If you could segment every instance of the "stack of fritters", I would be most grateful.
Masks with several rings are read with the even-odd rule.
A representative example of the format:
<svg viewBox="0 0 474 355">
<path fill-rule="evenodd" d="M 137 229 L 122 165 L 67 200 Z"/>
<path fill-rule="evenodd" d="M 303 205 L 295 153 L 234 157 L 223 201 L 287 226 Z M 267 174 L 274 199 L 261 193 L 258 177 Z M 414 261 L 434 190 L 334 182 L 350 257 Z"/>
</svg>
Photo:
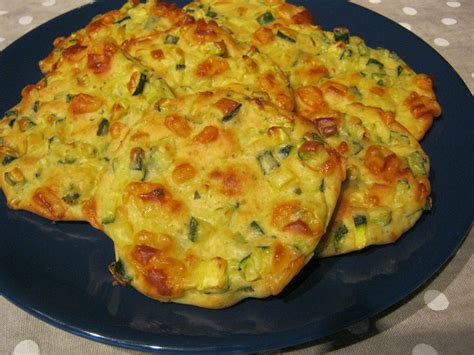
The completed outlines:
<svg viewBox="0 0 474 355">
<path fill-rule="evenodd" d="M 19 104 L 7 112 L 0 123 L 1 185 L 11 208 L 28 210 L 53 220 L 87 220 L 114 240 L 117 260 L 109 266 L 117 283 L 133 285 L 139 291 L 156 299 L 221 309 L 248 297 L 265 297 L 278 294 L 315 253 L 323 257 L 359 250 L 370 245 L 392 243 L 413 226 L 424 210 L 430 208 L 429 160 L 417 141 L 422 138 L 440 112 L 429 76 L 414 73 L 395 53 L 379 48 L 373 50 L 343 27 L 327 33 L 313 23 L 308 10 L 279 1 L 205 0 L 191 3 L 183 9 L 167 3 L 130 1 L 122 8 L 97 17 L 84 29 L 55 41 L 55 50 L 39 64 L 45 76 L 38 84 L 25 87 Z"/>
</svg>

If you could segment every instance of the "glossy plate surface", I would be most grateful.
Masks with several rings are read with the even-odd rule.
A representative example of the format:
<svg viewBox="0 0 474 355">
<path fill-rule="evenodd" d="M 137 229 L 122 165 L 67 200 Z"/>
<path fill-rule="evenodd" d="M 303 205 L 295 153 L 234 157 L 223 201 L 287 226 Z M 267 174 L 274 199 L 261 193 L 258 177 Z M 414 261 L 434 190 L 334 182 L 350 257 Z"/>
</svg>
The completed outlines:
<svg viewBox="0 0 474 355">
<path fill-rule="evenodd" d="M 374 315 L 401 301 L 435 273 L 449 258 L 460 244 L 473 219 L 473 168 L 473 98 L 455 71 L 430 47 L 410 32 L 387 19 L 365 9 L 341 0 L 309 1 L 296 2 L 310 8 L 318 23 L 326 29 L 343 26 L 365 39 L 370 46 L 381 46 L 395 51 L 416 71 L 431 74 L 435 80 L 437 95 L 445 113 L 436 122 L 422 144 L 431 159 L 434 207 L 431 213 L 425 214 L 413 229 L 394 245 L 370 248 L 358 253 L 322 260 L 313 260 L 280 296 L 262 300 L 247 300 L 231 308 L 217 311 L 176 304 L 161 304 L 145 297 L 130 288 L 114 287 L 106 266 L 114 259 L 112 243 L 106 236 L 84 223 L 53 223 L 29 213 L 9 210 L 5 204 L 4 197 L 0 197 L 0 292 L 8 299 L 26 311 L 62 329 L 95 340 L 118 346 L 144 350 L 163 349 L 181 351 L 255 351 L 276 349 L 300 344 L 329 335 L 360 320 Z M 53 39 L 82 27 L 95 15 L 120 6 L 120 1 L 100 0 L 93 4 L 72 11 L 41 26 L 15 42 L 0 54 L 0 111 L 5 111 L 19 101 L 21 89 L 27 84 L 36 82 L 41 76 L 36 62 L 49 53 Z"/>
</svg>

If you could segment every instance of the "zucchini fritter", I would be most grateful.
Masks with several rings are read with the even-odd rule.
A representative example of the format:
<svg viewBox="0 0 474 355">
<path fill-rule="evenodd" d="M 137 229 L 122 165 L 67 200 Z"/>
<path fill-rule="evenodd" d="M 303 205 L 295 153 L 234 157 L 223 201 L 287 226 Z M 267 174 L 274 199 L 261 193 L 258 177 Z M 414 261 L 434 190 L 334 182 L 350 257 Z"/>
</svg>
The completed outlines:
<svg viewBox="0 0 474 355">
<path fill-rule="evenodd" d="M 107 166 L 111 155 L 125 135 L 129 126 L 134 125 L 141 117 L 143 111 L 153 109 L 154 105 L 162 99 L 173 97 L 167 85 L 150 70 L 133 60 L 112 41 L 101 41 L 88 46 L 77 46 L 64 52 L 62 61 L 37 84 L 28 86 L 23 89 L 21 102 L 5 114 L 5 118 L 0 121 L 0 158 L 2 162 L 0 169 L 0 183 L 11 208 L 28 210 L 53 220 L 84 220 L 88 210 L 87 202 L 92 196 L 102 170 Z"/>
<path fill-rule="evenodd" d="M 382 48 L 369 48 L 360 37 L 351 36 L 347 29 L 339 28 L 331 32 L 324 31 L 319 27 L 311 24 L 311 16 L 303 8 L 290 5 L 282 0 L 267 0 L 258 2 L 249 0 L 196 0 L 184 9 L 197 18 L 205 18 L 210 8 L 214 14 L 213 19 L 223 26 L 229 29 L 238 40 L 251 43 L 277 63 L 289 77 L 293 89 L 308 85 L 321 86 L 328 80 L 339 82 L 357 92 L 352 101 L 379 108 L 395 113 L 395 119 L 405 127 L 417 140 L 421 140 L 432 124 L 433 118 L 439 116 L 441 111 L 432 88 L 432 80 L 427 75 L 417 74 L 393 52 Z"/>
<path fill-rule="evenodd" d="M 226 307 L 248 297 L 265 297 L 278 294 L 311 257 L 318 242 L 325 231 L 337 199 L 345 172 L 339 153 L 315 138 L 316 132 L 312 123 L 254 98 L 230 91 L 207 92 L 164 102 L 160 112 L 150 112 L 132 130 L 117 152 L 100 183 L 95 197 L 96 213 L 91 222 L 105 231 L 114 241 L 117 258 L 111 269 L 120 283 L 130 283 L 141 292 L 153 298 L 214 308 Z"/>
</svg>

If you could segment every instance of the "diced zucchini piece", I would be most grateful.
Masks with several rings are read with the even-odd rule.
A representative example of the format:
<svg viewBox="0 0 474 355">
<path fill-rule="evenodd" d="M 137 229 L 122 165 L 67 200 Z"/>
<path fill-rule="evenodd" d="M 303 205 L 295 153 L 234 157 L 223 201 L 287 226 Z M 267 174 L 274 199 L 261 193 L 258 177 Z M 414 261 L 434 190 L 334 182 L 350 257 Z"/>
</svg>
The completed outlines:
<svg viewBox="0 0 474 355">
<path fill-rule="evenodd" d="M 38 112 L 40 106 L 40 102 L 39 101 L 35 101 L 33 105 L 32 104 L 32 109 L 34 112 Z"/>
<path fill-rule="evenodd" d="M 131 17 L 130 16 L 126 16 L 121 19 L 114 22 L 112 23 L 116 24 L 120 24 L 126 21 L 131 19 Z"/>
<path fill-rule="evenodd" d="M 5 117 L 10 118 L 17 118 L 18 116 L 18 110 L 9 110 L 4 113 Z"/>
<path fill-rule="evenodd" d="M 123 286 L 127 285 L 132 281 L 132 277 L 127 273 L 125 265 L 121 259 L 120 259 L 115 262 L 112 262 L 108 267 L 115 281 L 119 284 Z"/>
<path fill-rule="evenodd" d="M 292 43 L 296 43 L 296 40 L 293 38 L 287 35 L 279 30 L 278 30 L 276 34 L 277 37 L 288 42 Z"/>
<path fill-rule="evenodd" d="M 319 142 L 324 143 L 324 141 L 320 135 L 314 132 L 311 135 L 312 140 L 315 141 Z"/>
<path fill-rule="evenodd" d="M 360 56 L 367 56 L 369 53 L 368 47 L 363 42 L 359 44 L 358 44 L 357 48 Z"/>
<path fill-rule="evenodd" d="M 260 277 L 260 275 L 252 257 L 252 254 L 250 254 L 240 261 L 239 266 L 239 271 L 242 271 L 244 275 L 244 279 L 247 281 L 254 281 Z"/>
<path fill-rule="evenodd" d="M 390 209 L 386 207 L 380 207 L 378 208 L 374 208 L 370 209 L 369 214 L 369 219 L 376 224 L 382 227 L 386 226 L 391 223 L 392 219 L 392 213 Z"/>
<path fill-rule="evenodd" d="M 206 11 L 206 16 L 210 18 L 215 18 L 219 15 L 214 11 L 212 11 L 211 7 L 209 7 L 207 13 Z"/>
<path fill-rule="evenodd" d="M 281 159 L 286 159 L 290 154 L 293 147 L 292 145 L 285 145 L 278 150 L 278 154 Z"/>
<path fill-rule="evenodd" d="M 333 32 L 334 32 L 334 37 L 335 41 L 341 41 L 347 44 L 350 42 L 350 34 L 348 29 L 346 28 L 335 28 Z"/>
<path fill-rule="evenodd" d="M 19 158 L 17 156 L 9 155 L 8 154 L 6 155 L 5 156 L 2 162 L 2 164 L 3 166 L 8 165 L 13 161 Z"/>
<path fill-rule="evenodd" d="M 365 247 L 367 243 L 367 217 L 364 215 L 355 215 L 353 218 L 354 223 L 355 227 L 355 244 L 358 249 L 361 249 Z"/>
<path fill-rule="evenodd" d="M 269 11 L 268 11 L 263 14 L 257 17 L 256 19 L 259 24 L 263 26 L 264 26 L 275 21 L 275 19 L 271 12 Z"/>
<path fill-rule="evenodd" d="M 352 141 L 352 155 L 356 155 L 361 151 L 362 151 L 364 147 L 363 146 L 360 142 L 356 141 Z"/>
<path fill-rule="evenodd" d="M 193 242 L 195 242 L 196 239 L 198 234 L 198 230 L 199 222 L 193 217 L 191 217 L 189 221 L 188 228 L 188 239 Z"/>
<path fill-rule="evenodd" d="M 142 73 L 140 75 L 139 81 L 132 95 L 132 96 L 136 96 L 142 94 L 144 90 L 146 84 L 148 80 L 146 74 Z"/>
<path fill-rule="evenodd" d="M 252 286 L 243 286 L 239 288 L 235 291 L 239 292 L 243 292 L 247 293 L 254 292 L 254 290 Z"/>
<path fill-rule="evenodd" d="M 397 68 L 397 76 L 400 76 L 404 70 L 404 69 L 400 64 Z"/>
<path fill-rule="evenodd" d="M 348 233 L 348 231 L 347 227 L 343 224 L 340 224 L 335 230 L 334 235 L 335 241 L 340 242 L 344 235 Z"/>
<path fill-rule="evenodd" d="M 202 291 L 206 293 L 221 293 L 227 291 L 229 287 L 229 283 L 227 269 L 227 265 L 225 261 L 220 258 L 216 257 L 208 260 L 202 260 L 198 265 L 194 273 L 193 277 L 198 281 L 196 286 L 197 290 Z"/>
<path fill-rule="evenodd" d="M 413 152 L 407 158 L 408 164 L 410 169 L 415 177 L 417 177 L 423 175 L 427 175 L 428 169 L 427 165 L 428 163 L 417 150 Z"/>
<path fill-rule="evenodd" d="M 431 197 L 427 197 L 424 208 L 422 208 L 426 211 L 430 211 L 432 210 L 433 202 Z"/>
<path fill-rule="evenodd" d="M 349 88 L 352 93 L 359 99 L 363 98 L 362 97 L 362 94 L 358 88 L 357 86 L 350 86 Z"/>
<path fill-rule="evenodd" d="M 273 156 L 272 152 L 268 150 L 261 152 L 256 156 L 256 157 L 260 164 L 260 166 L 262 170 L 265 175 L 270 173 L 273 170 L 279 167 L 280 166 Z"/>
<path fill-rule="evenodd" d="M 27 117 L 22 117 L 18 122 L 19 127 L 21 132 L 24 132 L 33 127 L 36 126 L 36 122 L 35 124 L 31 119 Z"/>
<path fill-rule="evenodd" d="M 70 156 L 66 155 L 66 156 L 58 161 L 58 163 L 65 165 L 74 164 L 77 160 L 77 158 L 75 157 Z"/>
<path fill-rule="evenodd" d="M 381 71 L 384 67 L 384 64 L 382 63 L 376 59 L 372 58 L 370 58 L 367 63 L 366 65 L 370 65 L 377 66 Z"/>
<path fill-rule="evenodd" d="M 110 224 L 114 222 L 115 222 L 115 216 L 112 212 L 108 212 L 104 218 L 103 217 L 101 223 L 104 225 Z"/>
<path fill-rule="evenodd" d="M 97 136 L 102 136 L 108 133 L 109 131 L 109 125 L 110 127 L 109 121 L 105 118 L 103 118 L 99 124 L 97 132 Z"/>
<path fill-rule="evenodd" d="M 165 44 L 176 44 L 178 43 L 180 38 L 179 37 L 168 34 L 165 38 L 164 41 Z"/>
<path fill-rule="evenodd" d="M 242 105 L 240 102 L 235 108 L 222 118 L 223 123 L 224 122 L 227 122 L 233 119 L 239 112 L 242 106 Z"/>
<path fill-rule="evenodd" d="M 405 144 L 409 144 L 410 142 L 410 140 L 408 136 L 400 132 L 395 131 L 391 131 L 390 134 L 390 142 L 399 142 Z"/>
<path fill-rule="evenodd" d="M 76 204 L 78 199 L 79 199 L 80 195 L 79 193 L 75 192 L 71 192 L 62 197 L 63 201 L 70 205 L 72 205 Z"/>
<path fill-rule="evenodd" d="M 265 233 L 263 229 L 261 227 L 256 221 L 252 221 L 250 224 L 250 228 L 256 233 L 259 235 L 265 235 Z"/>
<path fill-rule="evenodd" d="M 353 53 L 351 49 L 347 48 L 341 53 L 341 54 L 339 58 L 341 60 L 345 58 L 351 58 Z"/>
<path fill-rule="evenodd" d="M 278 190 L 296 179 L 296 177 L 290 170 L 286 169 L 279 169 L 277 173 L 272 174 L 268 176 L 269 181 L 273 188 L 278 189 Z"/>
</svg>

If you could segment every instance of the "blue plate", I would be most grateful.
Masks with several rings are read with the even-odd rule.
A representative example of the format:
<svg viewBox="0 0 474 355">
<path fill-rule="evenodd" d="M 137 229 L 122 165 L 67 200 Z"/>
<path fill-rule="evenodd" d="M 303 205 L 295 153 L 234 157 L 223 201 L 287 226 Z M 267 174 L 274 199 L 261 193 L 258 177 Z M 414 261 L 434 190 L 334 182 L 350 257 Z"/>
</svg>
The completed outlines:
<svg viewBox="0 0 474 355">
<path fill-rule="evenodd" d="M 114 259 L 112 242 L 103 234 L 83 223 L 53 223 L 29 213 L 7 209 L 3 197 L 0 202 L 0 290 L 6 298 L 31 314 L 69 332 L 108 344 L 139 350 L 212 351 L 257 351 L 277 349 L 304 343 L 329 335 L 367 317 L 373 316 L 400 302 L 438 271 L 459 246 L 473 219 L 473 115 L 473 99 L 465 85 L 448 63 L 426 44 L 410 32 L 387 19 L 360 7 L 341 0 L 313 1 L 299 1 L 312 10 L 318 23 L 327 29 L 344 26 L 365 39 L 369 45 L 386 47 L 395 51 L 417 71 L 428 73 L 434 77 L 438 96 L 444 112 L 422 143 L 431 159 L 434 207 L 431 213 L 425 214 L 415 227 L 394 245 L 370 248 L 350 255 L 310 262 L 299 276 L 279 296 L 262 300 L 247 300 L 226 310 L 208 310 L 179 304 L 162 304 L 147 298 L 130 288 L 114 287 L 106 266 Z M 36 82 L 41 76 L 36 62 L 48 54 L 53 39 L 84 26 L 95 14 L 119 7 L 120 1 L 101 0 L 61 16 L 41 26 L 20 39 L 3 51 L 0 56 L 0 111 L 5 111 L 20 100 L 20 91 L 26 84 Z"/>
</svg>

